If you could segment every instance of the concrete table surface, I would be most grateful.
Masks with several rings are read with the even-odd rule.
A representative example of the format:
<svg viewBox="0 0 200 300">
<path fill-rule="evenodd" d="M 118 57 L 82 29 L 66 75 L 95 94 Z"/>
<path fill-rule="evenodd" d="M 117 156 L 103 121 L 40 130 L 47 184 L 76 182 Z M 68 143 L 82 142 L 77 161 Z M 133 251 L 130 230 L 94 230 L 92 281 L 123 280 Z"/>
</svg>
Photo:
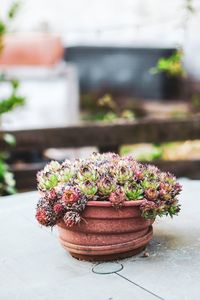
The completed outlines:
<svg viewBox="0 0 200 300">
<path fill-rule="evenodd" d="M 98 264 L 79 261 L 74 259 L 62 249 L 58 242 L 56 229 L 52 230 L 40 227 L 34 219 L 35 208 L 38 197 L 37 192 L 18 194 L 13 196 L 1 197 L 0 202 L 0 300 L 94 300 L 131 300 L 162 299 L 171 300 L 175 299 L 196 300 L 200 299 L 200 181 L 193 181 L 182 178 L 183 190 L 181 198 L 182 208 L 179 217 L 158 219 L 154 225 L 154 237 L 147 248 L 149 256 L 145 257 L 141 254 L 131 258 L 119 261 L 119 265 L 111 263 L 97 267 L 112 273 L 108 274 L 96 274 L 91 270 Z M 120 266 L 124 266 L 122 270 L 115 272 L 115 267 Z"/>
</svg>

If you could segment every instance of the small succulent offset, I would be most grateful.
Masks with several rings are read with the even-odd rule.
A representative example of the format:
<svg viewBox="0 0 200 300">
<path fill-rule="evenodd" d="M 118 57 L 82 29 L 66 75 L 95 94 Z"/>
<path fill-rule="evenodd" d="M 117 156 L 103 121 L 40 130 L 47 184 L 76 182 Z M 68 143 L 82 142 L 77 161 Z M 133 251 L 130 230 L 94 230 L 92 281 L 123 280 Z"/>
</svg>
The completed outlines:
<svg viewBox="0 0 200 300">
<path fill-rule="evenodd" d="M 109 153 L 103 154 L 93 153 L 88 159 L 79 159 L 72 162 L 66 160 L 61 164 L 55 161 L 53 161 L 46 165 L 44 169 L 37 174 L 38 189 L 41 196 L 36 209 L 36 218 L 40 224 L 51 227 L 62 221 L 65 221 L 66 226 L 71 227 L 82 221 L 82 213 L 86 207 L 88 201 L 110 201 L 110 204 L 117 209 L 121 209 L 126 201 L 134 201 L 142 200 L 140 207 L 142 216 L 147 219 L 154 219 L 158 216 L 170 216 L 177 215 L 180 210 L 180 206 L 177 197 L 180 193 L 182 188 L 173 175 L 169 173 L 162 172 L 154 166 L 139 163 L 130 156 L 122 157 L 114 153 Z"/>
</svg>

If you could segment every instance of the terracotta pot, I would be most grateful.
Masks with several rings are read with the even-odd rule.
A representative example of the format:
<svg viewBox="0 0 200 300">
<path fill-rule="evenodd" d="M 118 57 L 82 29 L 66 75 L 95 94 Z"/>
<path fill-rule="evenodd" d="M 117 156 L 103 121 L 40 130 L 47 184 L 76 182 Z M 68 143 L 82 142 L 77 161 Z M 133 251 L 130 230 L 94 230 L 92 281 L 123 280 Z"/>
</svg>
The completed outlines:
<svg viewBox="0 0 200 300">
<path fill-rule="evenodd" d="M 129 257 L 142 251 L 151 239 L 153 234 L 152 225 L 153 221 L 142 218 L 139 206 L 142 204 L 143 200 L 138 201 L 127 201 L 121 209 L 117 209 L 111 206 L 110 202 L 88 201 L 87 206 L 82 215 L 83 219 L 79 225 L 76 225 L 70 228 L 66 227 L 64 222 L 58 223 L 59 239 L 61 244 L 66 250 L 70 252 L 73 257 L 80 259 L 91 261 L 102 261 L 111 260 Z"/>
<path fill-rule="evenodd" d="M 3 43 L 4 47 L 2 52 L 0 56 L 0 66 L 8 67 L 11 66 L 41 66 L 39 65 L 46 66 L 51 66 L 59 62 L 63 55 L 63 46 L 61 40 L 59 36 L 53 35 L 46 33 L 29 33 L 27 34 L 14 34 L 5 36 Z"/>
</svg>

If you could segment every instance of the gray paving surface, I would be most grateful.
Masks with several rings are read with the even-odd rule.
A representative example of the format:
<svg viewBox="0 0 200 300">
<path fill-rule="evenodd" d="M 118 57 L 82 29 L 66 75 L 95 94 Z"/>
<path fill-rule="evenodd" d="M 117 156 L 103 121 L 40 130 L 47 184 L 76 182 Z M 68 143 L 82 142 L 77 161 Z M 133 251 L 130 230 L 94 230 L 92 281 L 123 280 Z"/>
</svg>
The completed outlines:
<svg viewBox="0 0 200 300">
<path fill-rule="evenodd" d="M 34 208 L 38 197 L 36 192 L 26 193 L 0 198 L 0 300 L 93 300 L 131 300 L 162 299 L 171 300 L 175 299 L 186 300 L 200 300 L 200 181 L 190 181 L 183 178 L 182 183 L 184 187 L 181 199 L 182 209 L 180 216 L 172 220 L 167 218 L 156 221 L 154 228 L 154 237 L 147 249 L 150 257 L 142 257 L 142 254 L 119 262 L 124 268 L 119 272 L 105 275 L 92 273 L 92 269 L 96 264 L 77 261 L 64 251 L 58 243 L 56 230 L 52 231 L 39 226 L 34 219 Z M 106 271 L 116 269 L 111 265 L 106 265 Z"/>
</svg>

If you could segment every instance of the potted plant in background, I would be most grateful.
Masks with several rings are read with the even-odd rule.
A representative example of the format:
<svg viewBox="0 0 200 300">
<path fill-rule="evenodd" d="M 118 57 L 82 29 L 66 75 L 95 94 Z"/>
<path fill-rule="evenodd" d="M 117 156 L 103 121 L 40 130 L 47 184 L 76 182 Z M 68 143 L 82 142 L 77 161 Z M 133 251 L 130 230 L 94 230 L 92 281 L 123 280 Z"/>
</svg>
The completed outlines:
<svg viewBox="0 0 200 300">
<path fill-rule="evenodd" d="M 15 78 L 11 78 L 5 75 L 5 74 L 2 70 L 0 73 L 0 84 L 6 82 L 10 87 L 10 94 L 2 98 L 2 92 L 0 98 L 0 128 L 1 126 L 1 119 L 4 114 L 12 111 L 15 107 L 23 105 L 25 102 L 25 98 L 18 93 L 19 81 Z M 0 195 L 12 194 L 16 192 L 15 186 L 15 182 L 13 174 L 9 170 L 7 163 L 8 153 L 0 151 Z M 19 2 L 13 2 L 10 6 L 7 13 L 6 20 L 3 20 L 0 16 L 0 60 L 1 62 L 1 57 L 4 51 L 4 45 L 5 47 L 4 41 L 6 33 L 8 32 L 9 22 L 13 20 L 17 13 L 19 8 Z M 3 138 L 8 145 L 15 146 L 15 137 L 10 134 L 4 134 Z"/>
<path fill-rule="evenodd" d="M 156 167 L 149 165 L 144 165 L 139 163 L 129 156 L 123 157 L 113 153 L 102 154 L 94 153 L 87 159 L 78 159 L 71 163 L 68 159 L 61 164 L 55 161 L 50 162 L 37 176 L 38 183 L 38 187 L 41 197 L 37 205 L 36 214 L 36 218 L 41 225 L 52 227 L 57 224 L 60 242 L 64 248 L 70 252 L 72 256 L 80 259 L 91 260 L 109 260 L 127 257 L 131 256 L 142 251 L 151 239 L 153 234 L 152 225 L 157 216 L 161 217 L 167 215 L 171 216 L 175 215 L 179 212 L 180 208 L 177 197 L 181 190 L 181 186 L 171 174 L 162 172 Z"/>
</svg>

